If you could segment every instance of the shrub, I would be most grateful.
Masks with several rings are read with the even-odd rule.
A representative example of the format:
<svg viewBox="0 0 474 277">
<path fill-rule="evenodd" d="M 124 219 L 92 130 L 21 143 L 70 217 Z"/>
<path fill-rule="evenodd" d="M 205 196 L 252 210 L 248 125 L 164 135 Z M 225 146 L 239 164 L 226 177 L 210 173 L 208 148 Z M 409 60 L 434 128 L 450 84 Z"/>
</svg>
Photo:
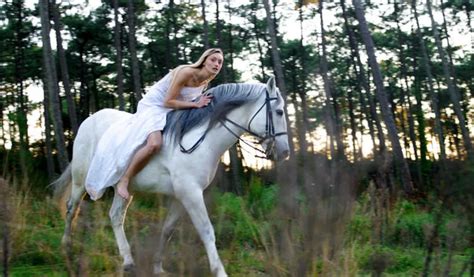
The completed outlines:
<svg viewBox="0 0 474 277">
<path fill-rule="evenodd" d="M 389 236 L 392 242 L 405 246 L 424 247 L 426 243 L 425 232 L 426 227 L 433 225 L 433 215 L 416 207 L 416 205 L 407 201 L 401 201 L 399 205 L 400 206 L 395 209 L 399 211 L 393 228 L 393 235 Z"/>
<path fill-rule="evenodd" d="M 251 213 L 258 218 L 263 217 L 271 213 L 271 212 L 275 206 L 278 189 L 276 185 L 266 186 L 263 183 L 261 179 L 257 177 L 253 177 L 250 184 L 247 199 L 247 204 Z"/>
<path fill-rule="evenodd" d="M 256 224 L 251 216 L 247 211 L 243 199 L 231 193 L 225 193 L 218 197 L 217 201 L 217 214 L 218 218 L 215 225 L 217 237 L 221 239 L 220 243 L 228 243 L 232 241 L 247 242 L 251 242 L 258 244 L 258 231 Z"/>
</svg>

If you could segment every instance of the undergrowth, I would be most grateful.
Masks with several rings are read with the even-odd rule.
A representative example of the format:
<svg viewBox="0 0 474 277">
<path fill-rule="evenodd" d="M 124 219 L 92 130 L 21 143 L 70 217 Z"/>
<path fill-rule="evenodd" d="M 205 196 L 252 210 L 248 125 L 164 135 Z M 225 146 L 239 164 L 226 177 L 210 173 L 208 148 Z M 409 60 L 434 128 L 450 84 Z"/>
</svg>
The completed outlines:
<svg viewBox="0 0 474 277">
<path fill-rule="evenodd" d="M 426 245 L 435 224 L 434 217 L 435 210 L 429 210 L 424 205 L 401 199 L 383 213 L 374 206 L 374 194 L 367 192 L 360 196 L 352 207 L 350 219 L 346 225 L 340 247 L 333 253 L 326 247 L 305 265 L 312 276 L 356 276 L 382 272 L 388 276 L 417 276 L 423 273 L 426 254 Z M 229 276 L 273 276 L 276 268 L 294 277 L 298 274 L 288 271 L 300 265 L 290 266 L 275 258 L 274 251 L 282 251 L 276 239 L 279 221 L 278 214 L 278 186 L 265 184 L 258 178 L 253 178 L 244 197 L 230 193 L 223 193 L 213 188 L 207 196 L 210 216 L 215 228 L 218 249 Z M 9 276 L 67 276 L 68 272 L 61 244 L 61 240 L 64 224 L 56 205 L 49 196 L 17 189 L 13 185 L 8 203 L 11 216 L 7 224 L 0 225 L 9 228 Z M 114 275 L 121 271 L 121 260 L 115 242 L 108 216 L 110 205 L 110 195 L 106 195 L 106 199 L 95 202 L 85 200 L 74 230 L 74 272 L 87 275 Z M 156 247 L 162 221 L 166 215 L 166 198 L 161 196 L 138 194 L 130 207 L 126 221 L 126 230 L 137 264 L 145 273 L 151 271 L 152 257 Z M 469 276 L 466 267 L 473 251 L 469 246 L 469 227 L 464 216 L 454 211 L 445 211 L 433 255 L 433 262 L 429 272 L 441 275 L 446 272 L 456 276 Z M 181 276 L 196 276 L 209 275 L 207 259 L 203 246 L 189 220 L 185 218 L 179 226 L 166 253 L 164 268 Z M 302 247 L 305 237 L 302 222 L 295 222 L 292 235 L 294 247 Z M 308 218 L 309 209 L 302 209 L 302 217 Z"/>
</svg>

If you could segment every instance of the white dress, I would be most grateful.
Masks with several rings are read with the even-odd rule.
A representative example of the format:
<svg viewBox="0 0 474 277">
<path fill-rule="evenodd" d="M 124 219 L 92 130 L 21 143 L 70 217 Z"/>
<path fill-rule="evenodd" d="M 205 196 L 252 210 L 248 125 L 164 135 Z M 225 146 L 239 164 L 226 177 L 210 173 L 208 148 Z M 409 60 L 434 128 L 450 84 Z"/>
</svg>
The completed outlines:
<svg viewBox="0 0 474 277">
<path fill-rule="evenodd" d="M 146 141 L 149 134 L 155 131 L 162 130 L 166 124 L 166 117 L 168 112 L 173 110 L 164 106 L 164 101 L 170 86 L 171 78 L 171 72 L 151 87 L 147 93 L 138 104 L 137 111 L 132 117 L 116 122 L 107 129 L 99 141 L 96 151 L 90 165 L 86 179 L 85 187 L 92 200 L 97 200 L 102 196 L 106 188 L 115 185 L 120 179 L 125 172 L 134 154 Z M 204 86 L 199 87 L 184 87 L 180 92 L 179 100 L 187 101 L 191 101 L 197 97 L 202 93 Z"/>
</svg>

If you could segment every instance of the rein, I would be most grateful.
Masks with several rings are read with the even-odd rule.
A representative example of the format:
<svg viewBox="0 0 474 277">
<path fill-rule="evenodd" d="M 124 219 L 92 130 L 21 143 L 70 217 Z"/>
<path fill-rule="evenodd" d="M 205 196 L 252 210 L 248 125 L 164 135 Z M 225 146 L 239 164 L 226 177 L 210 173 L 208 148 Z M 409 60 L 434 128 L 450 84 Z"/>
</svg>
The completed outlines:
<svg viewBox="0 0 474 277">
<path fill-rule="evenodd" d="M 226 128 L 227 132 L 228 131 L 240 141 L 255 150 L 265 155 L 265 157 L 257 156 L 255 157 L 267 158 L 273 149 L 276 136 L 286 135 L 288 132 L 283 132 L 275 133 L 274 123 L 273 118 L 272 110 L 270 102 L 279 98 L 275 97 L 270 97 L 268 91 L 269 90 L 265 90 L 266 96 L 265 101 L 255 113 L 250 120 L 248 124 L 247 128 L 237 123 L 226 117 L 218 121 Z M 246 141 L 233 131 L 230 127 L 226 125 L 226 121 L 246 132 L 259 139 L 256 143 L 260 144 L 266 140 L 270 139 L 269 147 L 265 151 L 258 148 L 249 142 Z M 258 114 L 265 107 L 266 109 L 266 115 L 265 134 L 266 135 L 262 136 L 251 130 L 251 124 Z M 179 143 L 181 152 L 189 154 L 193 152 L 204 140 L 206 135 L 209 130 L 206 130 L 200 138 L 196 141 L 194 145 L 187 149 L 183 146 L 181 142 L 182 137 Z"/>
</svg>

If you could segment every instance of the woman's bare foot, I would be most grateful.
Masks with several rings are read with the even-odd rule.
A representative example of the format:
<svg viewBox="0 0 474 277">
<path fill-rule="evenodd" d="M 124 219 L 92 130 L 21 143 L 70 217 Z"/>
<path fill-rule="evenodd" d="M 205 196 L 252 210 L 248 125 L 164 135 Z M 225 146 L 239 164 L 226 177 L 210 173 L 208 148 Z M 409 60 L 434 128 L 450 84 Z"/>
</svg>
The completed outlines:
<svg viewBox="0 0 474 277">
<path fill-rule="evenodd" d="M 120 196 L 125 199 L 128 199 L 130 195 L 129 194 L 128 189 L 129 179 L 123 178 L 119 181 L 119 182 L 117 186 L 117 191 Z"/>
</svg>

